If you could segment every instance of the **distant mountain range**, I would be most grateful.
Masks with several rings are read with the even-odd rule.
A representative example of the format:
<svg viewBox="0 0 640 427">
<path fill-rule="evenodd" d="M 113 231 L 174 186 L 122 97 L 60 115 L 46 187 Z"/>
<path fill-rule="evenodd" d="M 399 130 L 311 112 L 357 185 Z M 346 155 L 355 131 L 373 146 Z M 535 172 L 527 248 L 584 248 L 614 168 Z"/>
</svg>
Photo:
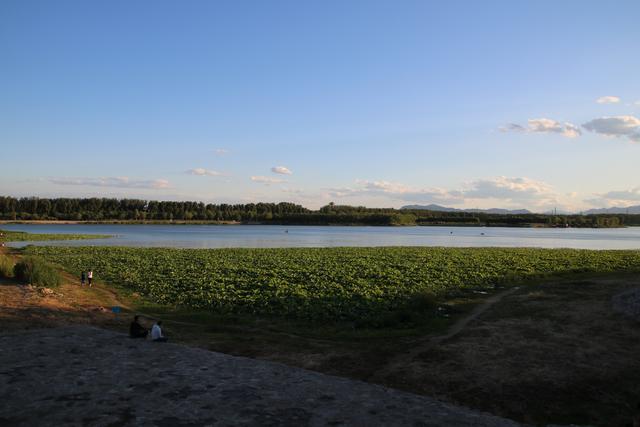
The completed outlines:
<svg viewBox="0 0 640 427">
<path fill-rule="evenodd" d="M 401 209 L 410 210 L 426 210 L 446 212 L 461 212 L 478 213 L 501 214 L 529 214 L 533 212 L 525 209 L 519 209 L 513 210 L 496 208 L 484 209 L 461 209 L 446 207 L 435 204 L 430 204 L 428 205 L 408 205 L 401 207 Z"/>
<path fill-rule="evenodd" d="M 486 209 L 461 209 L 446 207 L 435 204 L 431 204 L 427 205 L 408 205 L 401 207 L 401 209 L 410 210 L 427 210 L 445 212 L 461 212 L 478 213 L 501 214 L 531 214 L 531 211 L 524 209 L 519 209 L 513 210 L 496 208 Z M 634 206 L 591 209 L 581 212 L 581 213 L 586 215 L 591 214 L 640 214 L 640 205 Z M 562 215 L 571 214 L 568 212 L 562 212 L 558 211 L 557 213 Z"/>
<path fill-rule="evenodd" d="M 584 214 L 640 214 L 640 204 L 635 206 L 623 207 L 614 207 L 608 208 L 592 209 L 581 212 Z"/>
</svg>

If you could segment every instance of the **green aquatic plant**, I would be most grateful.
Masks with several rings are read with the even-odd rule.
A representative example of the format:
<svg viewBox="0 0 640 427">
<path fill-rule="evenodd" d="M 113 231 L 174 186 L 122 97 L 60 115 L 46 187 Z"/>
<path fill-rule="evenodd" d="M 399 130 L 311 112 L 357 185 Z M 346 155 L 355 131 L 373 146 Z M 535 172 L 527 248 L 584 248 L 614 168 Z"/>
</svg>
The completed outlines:
<svg viewBox="0 0 640 427">
<path fill-rule="evenodd" d="M 462 292 L 492 289 L 527 279 L 559 273 L 628 271 L 640 268 L 640 250 L 601 251 L 565 249 L 499 248 L 447 248 L 407 247 L 361 248 L 214 249 L 126 248 L 122 247 L 29 247 L 26 252 L 63 266 L 74 275 L 92 269 L 98 279 L 130 289 L 162 304 L 211 310 L 222 313 L 242 313 L 314 320 L 359 320 L 378 317 L 401 311 L 427 313 L 435 310 L 438 302 Z"/>
</svg>

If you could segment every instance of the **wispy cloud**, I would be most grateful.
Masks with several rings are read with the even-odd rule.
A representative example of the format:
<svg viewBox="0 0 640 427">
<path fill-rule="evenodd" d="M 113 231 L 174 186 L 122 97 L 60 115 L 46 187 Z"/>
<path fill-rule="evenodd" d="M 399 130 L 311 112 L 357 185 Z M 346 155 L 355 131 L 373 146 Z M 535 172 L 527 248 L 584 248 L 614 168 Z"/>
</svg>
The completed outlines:
<svg viewBox="0 0 640 427">
<path fill-rule="evenodd" d="M 465 198 L 476 199 L 484 199 L 489 198 L 527 201 L 525 200 L 532 200 L 542 201 L 556 198 L 552 187 L 544 182 L 531 179 L 524 177 L 511 177 L 499 176 L 499 177 L 480 179 L 475 180 L 468 183 L 462 192 Z"/>
<path fill-rule="evenodd" d="M 356 180 L 356 186 L 329 189 L 329 196 L 337 198 L 363 196 L 385 196 L 392 199 L 410 202 L 448 204 L 461 204 L 486 199 L 495 199 L 506 203 L 533 206 L 541 206 L 557 203 L 558 196 L 549 184 L 524 177 L 510 177 L 500 176 L 498 177 L 477 179 L 464 184 L 461 189 L 446 189 L 433 187 L 427 188 L 418 188 L 396 182 L 382 181 Z"/>
<path fill-rule="evenodd" d="M 223 176 L 224 174 L 220 172 L 212 170 L 208 170 L 204 168 L 195 168 L 193 169 L 188 170 L 184 173 L 191 175 L 202 176 Z"/>
<path fill-rule="evenodd" d="M 218 156 L 223 156 L 229 154 L 229 150 L 227 149 L 221 148 L 217 148 L 213 150 L 214 154 Z"/>
<path fill-rule="evenodd" d="M 637 204 L 640 202 L 640 187 L 636 187 L 628 190 L 615 190 L 604 193 L 597 193 L 594 198 L 586 200 L 584 201 L 594 206 L 601 207 L 623 206 Z"/>
<path fill-rule="evenodd" d="M 595 101 L 599 104 L 613 104 L 618 103 L 622 100 L 619 97 L 615 96 L 603 96 L 599 98 Z"/>
<path fill-rule="evenodd" d="M 562 123 L 548 118 L 540 118 L 536 119 L 528 119 L 527 127 L 514 123 L 510 123 L 500 128 L 501 132 L 514 132 L 537 133 L 556 133 L 568 138 L 574 138 L 580 136 L 581 134 L 579 127 L 571 123 L 567 122 Z"/>
<path fill-rule="evenodd" d="M 166 189 L 171 188 L 169 181 L 165 179 L 144 180 L 132 179 L 128 177 L 100 177 L 96 178 L 84 177 L 52 177 L 47 180 L 54 184 L 60 185 L 75 186 L 111 187 L 124 188 L 157 189 Z"/>
<path fill-rule="evenodd" d="M 332 188 L 328 189 L 328 195 L 333 198 L 369 196 L 384 196 L 392 199 L 404 201 L 422 202 L 427 201 L 434 203 L 445 203 L 456 204 L 462 201 L 460 198 L 456 197 L 447 190 L 435 188 L 415 188 L 399 183 L 383 181 L 356 180 L 356 187 L 350 187 Z"/>
<path fill-rule="evenodd" d="M 275 166 L 271 168 L 272 173 L 287 175 L 292 175 L 292 171 L 288 168 L 284 166 Z"/>
<path fill-rule="evenodd" d="M 604 117 L 594 119 L 582 125 L 586 129 L 592 132 L 611 137 L 625 137 L 634 142 L 640 142 L 640 119 L 629 115 L 622 115 L 624 116 Z"/>
<path fill-rule="evenodd" d="M 278 178 L 262 176 L 252 176 L 250 177 L 251 181 L 268 185 L 286 182 L 285 180 Z"/>
</svg>

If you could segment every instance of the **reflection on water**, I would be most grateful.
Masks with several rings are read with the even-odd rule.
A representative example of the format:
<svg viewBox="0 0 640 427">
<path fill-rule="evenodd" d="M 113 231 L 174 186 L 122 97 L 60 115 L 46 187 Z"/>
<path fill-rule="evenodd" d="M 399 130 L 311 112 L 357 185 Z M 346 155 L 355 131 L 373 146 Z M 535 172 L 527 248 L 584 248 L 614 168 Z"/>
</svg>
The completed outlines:
<svg viewBox="0 0 640 427">
<path fill-rule="evenodd" d="M 344 246 L 388 246 L 515 247 L 577 248 L 592 249 L 640 249 L 640 227 L 612 229 L 577 229 L 477 227 L 420 227 L 299 226 L 251 225 L 115 225 L 53 224 L 42 225 L 28 224 L 0 225 L 1 229 L 39 233 L 110 234 L 114 238 L 76 241 L 16 242 L 11 246 L 22 246 L 29 244 L 72 246 L 93 245 L 112 246 L 206 248 L 243 247 L 321 247 Z"/>
</svg>

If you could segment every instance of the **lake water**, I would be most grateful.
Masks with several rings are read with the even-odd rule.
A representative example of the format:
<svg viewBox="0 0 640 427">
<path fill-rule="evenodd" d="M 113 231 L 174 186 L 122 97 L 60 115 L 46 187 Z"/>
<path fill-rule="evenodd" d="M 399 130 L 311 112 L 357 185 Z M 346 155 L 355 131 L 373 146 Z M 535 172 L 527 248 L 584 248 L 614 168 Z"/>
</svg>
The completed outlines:
<svg viewBox="0 0 640 427">
<path fill-rule="evenodd" d="M 404 227 L 318 226 L 232 225 L 115 225 L 53 224 L 49 225 L 23 224 L 3 224 L 0 228 L 8 230 L 45 233 L 106 234 L 116 236 L 112 238 L 74 241 L 22 242 L 11 243 L 10 246 L 23 246 L 27 244 L 73 246 L 89 245 L 114 246 L 200 248 L 257 247 L 324 247 L 347 246 L 436 246 L 459 247 L 530 247 L 598 249 L 640 249 L 640 227 L 609 229 L 571 229 L 480 227 L 428 227 L 424 226 Z"/>
</svg>

